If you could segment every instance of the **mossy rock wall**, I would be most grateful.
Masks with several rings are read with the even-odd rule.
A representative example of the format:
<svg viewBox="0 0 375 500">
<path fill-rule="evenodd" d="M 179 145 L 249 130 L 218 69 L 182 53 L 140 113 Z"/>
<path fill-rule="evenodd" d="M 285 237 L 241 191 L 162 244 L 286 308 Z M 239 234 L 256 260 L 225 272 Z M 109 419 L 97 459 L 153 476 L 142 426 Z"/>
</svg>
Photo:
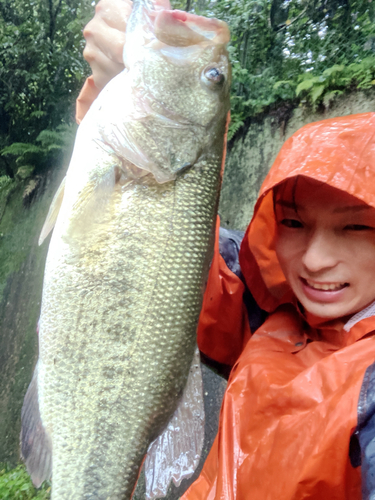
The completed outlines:
<svg viewBox="0 0 375 500">
<path fill-rule="evenodd" d="M 254 206 L 262 183 L 277 155 L 283 143 L 296 131 L 304 125 L 315 121 L 352 114 L 375 111 L 375 90 L 365 92 L 355 92 L 337 99 L 327 111 L 314 113 L 302 107 L 289 111 L 282 108 L 251 122 L 245 129 L 239 137 L 238 135 L 230 146 L 225 169 L 219 209 L 222 225 L 229 228 L 245 230 L 252 216 Z"/>
</svg>

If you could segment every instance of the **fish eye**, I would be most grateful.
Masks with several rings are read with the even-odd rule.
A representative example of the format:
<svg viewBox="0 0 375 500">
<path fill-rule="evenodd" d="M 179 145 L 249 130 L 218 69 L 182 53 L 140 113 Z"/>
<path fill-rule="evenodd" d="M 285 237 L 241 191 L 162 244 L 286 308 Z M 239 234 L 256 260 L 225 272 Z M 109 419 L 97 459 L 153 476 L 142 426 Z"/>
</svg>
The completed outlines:
<svg viewBox="0 0 375 500">
<path fill-rule="evenodd" d="M 204 82 L 209 85 L 217 87 L 218 86 L 222 86 L 225 80 L 225 76 L 222 71 L 221 69 L 216 66 L 209 66 L 204 69 L 202 77 Z"/>
</svg>

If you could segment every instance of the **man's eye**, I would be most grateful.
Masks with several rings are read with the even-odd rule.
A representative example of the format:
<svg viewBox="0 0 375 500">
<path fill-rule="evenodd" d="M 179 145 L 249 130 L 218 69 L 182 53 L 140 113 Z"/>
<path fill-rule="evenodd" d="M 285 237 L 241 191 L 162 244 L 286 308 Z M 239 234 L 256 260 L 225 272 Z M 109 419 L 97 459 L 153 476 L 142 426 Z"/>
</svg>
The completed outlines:
<svg viewBox="0 0 375 500">
<path fill-rule="evenodd" d="M 282 219 L 280 222 L 281 224 L 288 228 L 302 228 L 303 226 L 303 225 L 299 220 L 293 219 Z"/>
<path fill-rule="evenodd" d="M 354 231 L 368 231 L 373 229 L 372 227 L 364 225 L 356 224 L 352 224 L 345 226 L 345 228 L 343 229 Z"/>
</svg>

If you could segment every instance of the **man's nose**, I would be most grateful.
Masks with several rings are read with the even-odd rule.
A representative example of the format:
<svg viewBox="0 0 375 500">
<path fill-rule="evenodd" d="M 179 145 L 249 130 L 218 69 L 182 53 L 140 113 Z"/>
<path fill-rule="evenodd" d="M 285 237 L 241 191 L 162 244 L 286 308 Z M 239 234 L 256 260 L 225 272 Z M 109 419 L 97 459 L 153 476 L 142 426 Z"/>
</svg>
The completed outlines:
<svg viewBox="0 0 375 500">
<path fill-rule="evenodd" d="M 335 236 L 324 230 L 315 230 L 310 236 L 307 242 L 304 254 L 302 258 L 302 262 L 308 272 L 312 273 L 316 273 L 326 269 L 330 269 L 336 265 L 338 261 L 339 246 Z"/>
</svg>

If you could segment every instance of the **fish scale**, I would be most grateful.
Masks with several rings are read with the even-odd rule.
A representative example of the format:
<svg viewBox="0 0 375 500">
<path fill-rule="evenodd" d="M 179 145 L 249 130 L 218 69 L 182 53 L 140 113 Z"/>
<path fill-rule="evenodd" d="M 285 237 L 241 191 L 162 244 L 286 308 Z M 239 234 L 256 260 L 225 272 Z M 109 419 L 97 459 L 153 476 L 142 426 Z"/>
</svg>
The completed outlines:
<svg viewBox="0 0 375 500">
<path fill-rule="evenodd" d="M 136 30 L 144 27 L 145 1 L 135 0 L 127 34 L 127 46 L 132 48 L 130 69 L 114 78 L 101 93 L 80 125 L 68 173 L 52 204 L 41 238 L 53 227 L 52 218 L 57 217 L 47 257 L 39 329 L 39 360 L 24 403 L 22 430 L 22 453 L 35 484 L 50 476 L 52 463 L 52 500 L 129 500 L 149 445 L 165 428 L 173 416 L 183 394 L 196 347 L 196 329 L 213 248 L 224 148 L 224 137 L 229 106 L 230 72 L 225 44 L 229 39 L 226 24 L 190 16 L 189 23 L 211 27 L 217 41 L 202 39 L 202 44 L 177 49 L 178 61 L 170 55 L 171 35 L 162 30 L 155 39 L 152 27 L 144 36 L 132 38 Z M 207 80 L 205 70 L 214 65 L 224 78 L 219 84 Z M 166 10 L 145 18 L 159 19 L 164 31 L 172 11 Z M 181 23 L 181 34 L 189 40 L 191 29 Z"/>
<path fill-rule="evenodd" d="M 47 265 L 45 285 L 46 295 L 56 297 L 72 295 L 71 309 L 66 311 L 66 302 L 44 303 L 42 310 L 41 343 L 44 347 L 40 354 L 41 416 L 46 428 L 59 438 L 54 439 L 53 492 L 55 498 L 64 499 L 72 498 L 67 483 L 74 483 L 74 494 L 79 498 L 128 498 L 133 488 L 141 461 L 150 443 L 173 410 L 187 378 L 194 350 L 196 324 L 200 309 L 204 281 L 212 247 L 220 173 L 205 161 L 205 167 L 195 175 L 191 173 L 169 185 L 159 185 L 150 177 L 144 178 L 141 187 L 124 187 L 128 202 L 122 206 L 121 188 L 113 194 L 110 207 L 102 225 L 105 236 L 99 231 L 85 238 L 79 250 L 68 248 L 73 255 L 69 255 L 57 237 L 51 243 L 51 251 L 56 257 Z M 60 266 L 65 266 L 66 257 L 75 257 L 75 251 L 83 256 L 62 279 Z M 120 254 L 125 265 L 113 269 L 114 255 Z M 88 484 L 81 474 L 82 470 L 90 471 Z M 54 286 L 58 282 L 58 288 L 52 295 L 49 285 Z M 118 238 L 124 232 L 132 233 L 132 237 Z M 63 319 L 55 328 L 56 315 Z M 96 264 L 100 247 L 100 269 Z M 116 282 L 116 289 L 108 284 L 112 280 Z M 55 412 L 63 404 L 64 413 Z M 93 295 L 79 293 L 94 290 Z M 143 207 L 141 218 L 137 207 Z M 152 429 L 146 424 L 152 420 Z M 68 452 L 69 464 L 64 458 Z M 108 459 L 111 466 L 105 467 Z M 74 378 L 71 371 L 74 365 Z"/>
</svg>

